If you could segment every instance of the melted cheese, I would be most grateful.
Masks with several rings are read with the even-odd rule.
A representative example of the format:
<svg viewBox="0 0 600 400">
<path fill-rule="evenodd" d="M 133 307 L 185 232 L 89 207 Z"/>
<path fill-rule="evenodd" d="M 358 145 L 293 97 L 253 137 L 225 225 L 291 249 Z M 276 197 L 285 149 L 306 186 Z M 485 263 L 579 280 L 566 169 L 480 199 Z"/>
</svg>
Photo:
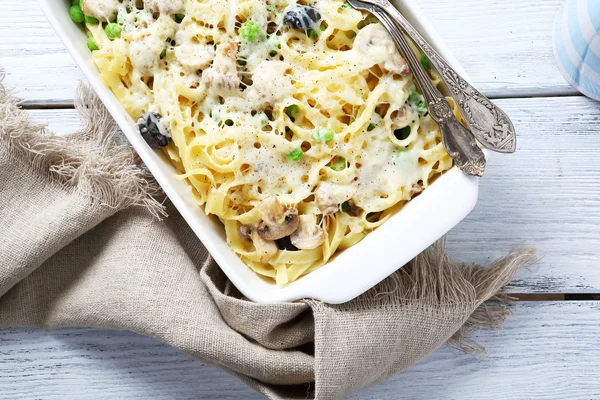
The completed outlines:
<svg viewBox="0 0 600 400">
<path fill-rule="evenodd" d="M 123 27 L 121 38 L 110 41 L 100 25 L 87 25 L 101 49 L 92 53 L 103 79 L 135 120 L 150 110 L 160 115 L 174 141 L 164 150 L 181 172 L 180 178 L 189 183 L 191 194 L 207 213 L 217 215 L 224 225 L 230 247 L 255 271 L 284 285 L 324 264 L 338 250 L 352 246 L 453 164 L 444 150 L 438 126 L 426 115 L 420 114 L 408 98 L 416 89 L 406 63 L 384 28 L 362 12 L 343 6 L 343 0 L 316 0 L 313 4 L 323 19 L 308 31 L 282 25 L 285 10 L 297 9 L 295 0 L 213 0 L 195 1 L 145 0 L 144 9 L 136 9 L 134 0 L 126 0 L 119 4 L 117 19 Z M 243 239 L 239 231 L 240 223 L 254 228 L 262 220 L 258 208 L 265 199 L 275 197 L 285 205 L 297 207 L 306 226 L 299 233 L 316 235 L 310 239 L 294 237 L 306 249 L 295 252 L 276 249 L 273 242 Z M 261 28 L 257 39 L 250 41 L 238 36 L 240 25 L 250 20 Z M 331 133 L 331 140 L 324 143 L 322 131 Z M 179 24 L 174 14 L 186 16 Z M 343 211 L 351 201 L 353 212 Z"/>
</svg>

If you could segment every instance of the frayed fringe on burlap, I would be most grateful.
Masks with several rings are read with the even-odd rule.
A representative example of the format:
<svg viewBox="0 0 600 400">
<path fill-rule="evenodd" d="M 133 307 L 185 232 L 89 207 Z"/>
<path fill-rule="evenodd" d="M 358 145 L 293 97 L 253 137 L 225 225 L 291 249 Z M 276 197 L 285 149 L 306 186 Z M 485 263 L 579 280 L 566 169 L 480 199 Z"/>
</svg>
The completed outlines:
<svg viewBox="0 0 600 400">
<path fill-rule="evenodd" d="M 439 312 L 441 316 L 464 316 L 461 326 L 448 340 L 448 344 L 467 352 L 483 352 L 482 347 L 467 339 L 468 334 L 481 328 L 497 328 L 506 319 L 514 305 L 514 299 L 503 292 L 503 288 L 511 281 L 517 271 L 530 266 L 537 262 L 536 249 L 514 250 L 508 255 L 497 260 L 487 267 L 475 264 L 454 263 L 446 251 L 445 239 L 442 239 L 420 254 L 406 266 L 360 297 L 348 303 L 336 306 L 312 304 L 314 306 L 330 307 L 343 310 L 356 309 L 364 310 L 391 307 L 412 306 L 427 312 Z"/>
<path fill-rule="evenodd" d="M 158 218 L 166 215 L 163 206 L 157 199 L 162 193 L 158 185 L 148 172 L 139 167 L 140 163 L 137 156 L 129 145 L 117 143 L 118 129 L 109 113 L 95 94 L 86 86 L 80 84 L 76 94 L 75 105 L 78 111 L 83 125 L 80 131 L 69 135 L 59 136 L 48 133 L 45 126 L 30 121 L 28 113 L 18 107 L 19 101 L 4 88 L 0 74 L 0 147 L 4 147 L 9 157 L 13 157 L 18 162 L 24 162 L 44 179 L 57 184 L 68 190 L 76 190 L 91 200 L 91 205 L 101 205 L 119 210 L 132 206 L 142 206 Z"/>
</svg>

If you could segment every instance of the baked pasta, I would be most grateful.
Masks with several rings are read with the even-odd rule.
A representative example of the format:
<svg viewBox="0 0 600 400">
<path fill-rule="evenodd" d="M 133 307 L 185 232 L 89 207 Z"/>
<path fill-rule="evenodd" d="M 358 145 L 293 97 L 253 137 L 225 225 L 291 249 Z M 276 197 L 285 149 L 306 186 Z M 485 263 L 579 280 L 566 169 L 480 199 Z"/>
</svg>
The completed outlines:
<svg viewBox="0 0 600 400">
<path fill-rule="evenodd" d="M 353 9 L 341 0 L 76 0 L 70 11 L 74 21 L 85 23 L 89 45 L 101 76 L 132 118 L 139 121 L 140 132 L 152 148 L 161 148 L 180 173 L 176 177 L 188 183 L 191 195 L 207 214 L 217 216 L 223 224 L 230 247 L 252 270 L 282 286 L 326 264 L 337 252 L 355 245 L 453 166 L 443 146 L 439 128 L 429 115 L 407 64 L 383 26 L 369 14 Z M 429 71 L 434 83 L 438 81 L 434 71 Z"/>
</svg>

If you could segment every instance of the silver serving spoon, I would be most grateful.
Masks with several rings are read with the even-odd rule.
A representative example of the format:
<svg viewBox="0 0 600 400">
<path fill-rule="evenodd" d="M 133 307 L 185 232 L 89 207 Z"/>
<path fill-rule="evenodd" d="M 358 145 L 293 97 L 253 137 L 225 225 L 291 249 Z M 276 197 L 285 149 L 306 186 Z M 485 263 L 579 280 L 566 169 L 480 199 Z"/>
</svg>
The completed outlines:
<svg viewBox="0 0 600 400">
<path fill-rule="evenodd" d="M 471 131 L 480 143 L 491 150 L 503 153 L 513 153 L 516 149 L 516 134 L 514 126 L 506 114 L 486 97 L 473 87 L 452 68 L 427 42 L 388 0 L 348 0 L 349 4 L 358 9 L 363 9 L 375 14 L 381 21 L 380 14 L 388 14 L 394 21 L 394 25 L 399 25 L 420 48 L 440 74 L 442 79 L 449 89 L 469 127 Z M 396 29 L 385 26 L 390 32 Z"/>
<path fill-rule="evenodd" d="M 430 78 L 404 36 L 395 26 L 391 18 L 377 6 L 356 0 L 348 0 L 354 8 L 366 10 L 373 14 L 379 19 L 389 32 L 397 46 L 405 56 L 413 74 L 421 89 L 426 102 L 428 111 L 433 119 L 439 124 L 442 135 L 442 141 L 448 153 L 453 159 L 456 166 L 468 175 L 482 176 L 485 169 L 486 162 L 484 153 L 478 145 L 472 133 L 457 120 L 448 101 L 432 83 Z"/>
</svg>

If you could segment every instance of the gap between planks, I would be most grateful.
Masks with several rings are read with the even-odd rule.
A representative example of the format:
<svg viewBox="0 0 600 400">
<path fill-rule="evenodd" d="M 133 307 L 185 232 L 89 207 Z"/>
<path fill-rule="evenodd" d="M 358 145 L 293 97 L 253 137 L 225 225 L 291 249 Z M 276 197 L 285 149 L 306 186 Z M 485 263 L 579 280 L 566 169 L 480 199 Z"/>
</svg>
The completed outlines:
<svg viewBox="0 0 600 400">
<path fill-rule="evenodd" d="M 550 301 L 596 301 L 600 300 L 600 293 L 595 294 L 593 293 L 586 293 L 582 294 L 572 293 L 525 293 L 521 294 L 517 293 L 510 293 L 509 295 L 514 298 L 518 301 Z"/>
<path fill-rule="evenodd" d="M 27 100 L 20 103 L 20 107 L 25 110 L 44 110 L 67 109 L 74 109 L 74 102 L 70 100 L 51 100 L 47 101 L 45 100 L 40 101 L 36 100 Z M 491 100 L 529 99 L 538 98 L 562 97 L 583 97 L 583 94 L 564 91 L 566 92 L 540 93 L 524 93 L 508 95 L 489 96 L 487 97 Z"/>
</svg>

